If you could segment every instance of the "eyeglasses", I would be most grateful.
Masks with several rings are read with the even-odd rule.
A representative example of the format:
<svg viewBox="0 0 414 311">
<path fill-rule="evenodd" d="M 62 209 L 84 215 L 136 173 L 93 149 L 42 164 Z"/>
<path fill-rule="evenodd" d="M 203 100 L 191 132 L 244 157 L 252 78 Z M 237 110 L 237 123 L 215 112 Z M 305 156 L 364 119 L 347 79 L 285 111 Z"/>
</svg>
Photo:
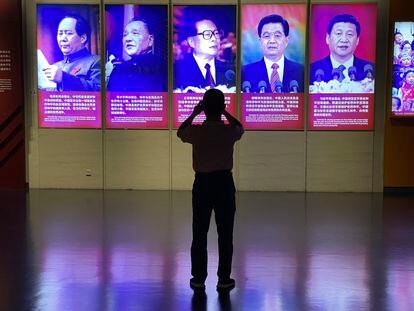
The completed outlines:
<svg viewBox="0 0 414 311">
<path fill-rule="evenodd" d="M 200 33 L 197 33 L 197 35 L 202 35 L 203 39 L 208 40 L 209 40 L 212 38 L 213 34 L 216 39 L 221 39 L 219 38 L 223 37 L 223 31 L 214 30 L 216 31 L 214 31 L 210 30 L 206 30 Z"/>
<path fill-rule="evenodd" d="M 285 35 L 283 33 L 279 32 L 269 33 L 271 32 L 264 32 L 263 34 L 262 32 L 261 38 L 265 40 L 270 40 L 272 36 L 277 40 L 279 40 L 285 37 Z"/>
</svg>

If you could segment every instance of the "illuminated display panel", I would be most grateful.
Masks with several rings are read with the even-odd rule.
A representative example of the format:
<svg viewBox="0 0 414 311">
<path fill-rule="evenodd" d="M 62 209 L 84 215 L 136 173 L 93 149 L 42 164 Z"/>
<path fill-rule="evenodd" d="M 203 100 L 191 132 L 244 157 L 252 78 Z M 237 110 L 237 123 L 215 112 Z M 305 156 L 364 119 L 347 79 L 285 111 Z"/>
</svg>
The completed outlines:
<svg viewBox="0 0 414 311">
<path fill-rule="evenodd" d="M 392 89 L 392 103 L 391 108 L 392 116 L 397 117 L 414 117 L 414 66 L 413 51 L 414 45 L 413 41 L 414 31 L 414 22 L 396 22 L 394 26 L 393 72 Z"/>
<path fill-rule="evenodd" d="M 177 128 L 191 113 L 194 107 L 202 98 L 205 91 L 212 87 L 220 89 L 225 95 L 226 108 L 231 114 L 235 114 L 236 70 L 235 66 L 236 62 L 236 5 L 216 5 L 212 6 L 204 5 L 193 5 L 189 6 L 173 6 L 173 50 L 174 54 L 173 75 L 173 127 Z M 205 118 L 204 112 L 195 118 L 194 123 L 201 123 Z"/>
<path fill-rule="evenodd" d="M 94 5 L 38 4 L 37 9 L 37 52 L 39 123 L 40 127 L 51 128 L 101 128 L 101 84 L 99 22 L 99 5 Z"/>
<path fill-rule="evenodd" d="M 311 13 L 309 92 L 309 129 L 314 130 L 372 130 L 373 124 L 374 92 L 376 31 L 376 4 L 312 4 Z"/>
<path fill-rule="evenodd" d="M 306 27 L 306 4 L 273 4 L 271 5 L 243 5 L 241 14 L 242 36 L 242 53 L 241 60 L 242 68 L 240 88 L 242 92 L 241 113 L 241 120 L 246 129 L 276 130 L 289 129 L 303 129 L 304 93 L 304 70 Z"/>
<path fill-rule="evenodd" d="M 106 45 L 105 73 L 106 89 L 106 128 L 168 128 L 168 9 L 167 5 L 136 5 L 128 4 L 126 5 L 105 5 L 106 23 L 105 29 Z"/>
</svg>

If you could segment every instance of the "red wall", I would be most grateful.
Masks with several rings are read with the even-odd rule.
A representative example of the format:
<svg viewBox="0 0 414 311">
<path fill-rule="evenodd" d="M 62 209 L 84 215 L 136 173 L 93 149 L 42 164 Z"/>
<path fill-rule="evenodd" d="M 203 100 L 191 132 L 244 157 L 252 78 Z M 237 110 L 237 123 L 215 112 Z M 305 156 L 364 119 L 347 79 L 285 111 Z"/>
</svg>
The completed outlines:
<svg viewBox="0 0 414 311">
<path fill-rule="evenodd" d="M 21 0 L 0 0 L 0 34 L 0 188 L 23 188 L 25 185 L 25 157 L 24 120 L 22 58 L 21 4 Z M 10 60 L 10 67 L 6 64 Z"/>
</svg>

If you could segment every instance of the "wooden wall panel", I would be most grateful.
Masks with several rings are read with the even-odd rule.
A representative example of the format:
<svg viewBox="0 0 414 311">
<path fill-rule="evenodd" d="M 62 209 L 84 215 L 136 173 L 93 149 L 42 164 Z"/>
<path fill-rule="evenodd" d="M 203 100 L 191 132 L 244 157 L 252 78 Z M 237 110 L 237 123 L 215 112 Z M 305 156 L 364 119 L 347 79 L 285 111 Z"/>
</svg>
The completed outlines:
<svg viewBox="0 0 414 311">
<path fill-rule="evenodd" d="M 389 78 L 387 86 L 387 113 L 385 123 L 384 148 L 384 187 L 414 187 L 414 119 L 408 120 L 400 120 L 390 118 L 391 84 L 391 79 L 392 65 L 391 63 L 393 50 L 389 47 L 388 60 L 389 58 L 388 75 Z M 394 21 L 414 21 L 414 2 L 403 0 L 392 0 L 390 3 L 390 12 L 389 25 L 390 29 L 389 46 L 393 46 Z"/>
<path fill-rule="evenodd" d="M 164 130 L 147 130 L 143 131 L 123 130 L 105 130 L 105 169 L 105 188 L 110 189 L 141 189 L 150 190 L 154 189 L 163 190 L 170 190 L 169 179 L 170 170 L 169 167 L 169 132 Z"/>
</svg>

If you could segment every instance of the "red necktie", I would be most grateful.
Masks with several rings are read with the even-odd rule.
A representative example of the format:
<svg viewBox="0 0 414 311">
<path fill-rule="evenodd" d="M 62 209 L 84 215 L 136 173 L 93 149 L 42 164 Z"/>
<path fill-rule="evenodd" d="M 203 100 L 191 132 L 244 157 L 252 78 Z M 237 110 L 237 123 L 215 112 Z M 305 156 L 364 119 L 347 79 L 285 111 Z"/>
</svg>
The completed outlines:
<svg viewBox="0 0 414 311">
<path fill-rule="evenodd" d="M 205 66 L 206 71 L 205 82 L 205 86 L 207 86 L 214 87 L 215 85 L 214 79 L 211 73 L 210 68 L 211 67 L 210 64 L 207 63 Z"/>
<path fill-rule="evenodd" d="M 277 63 L 273 63 L 271 67 L 273 70 L 271 74 L 270 83 L 272 93 L 275 93 L 275 86 L 276 82 L 280 82 L 280 78 L 277 70 L 279 67 Z"/>
</svg>

